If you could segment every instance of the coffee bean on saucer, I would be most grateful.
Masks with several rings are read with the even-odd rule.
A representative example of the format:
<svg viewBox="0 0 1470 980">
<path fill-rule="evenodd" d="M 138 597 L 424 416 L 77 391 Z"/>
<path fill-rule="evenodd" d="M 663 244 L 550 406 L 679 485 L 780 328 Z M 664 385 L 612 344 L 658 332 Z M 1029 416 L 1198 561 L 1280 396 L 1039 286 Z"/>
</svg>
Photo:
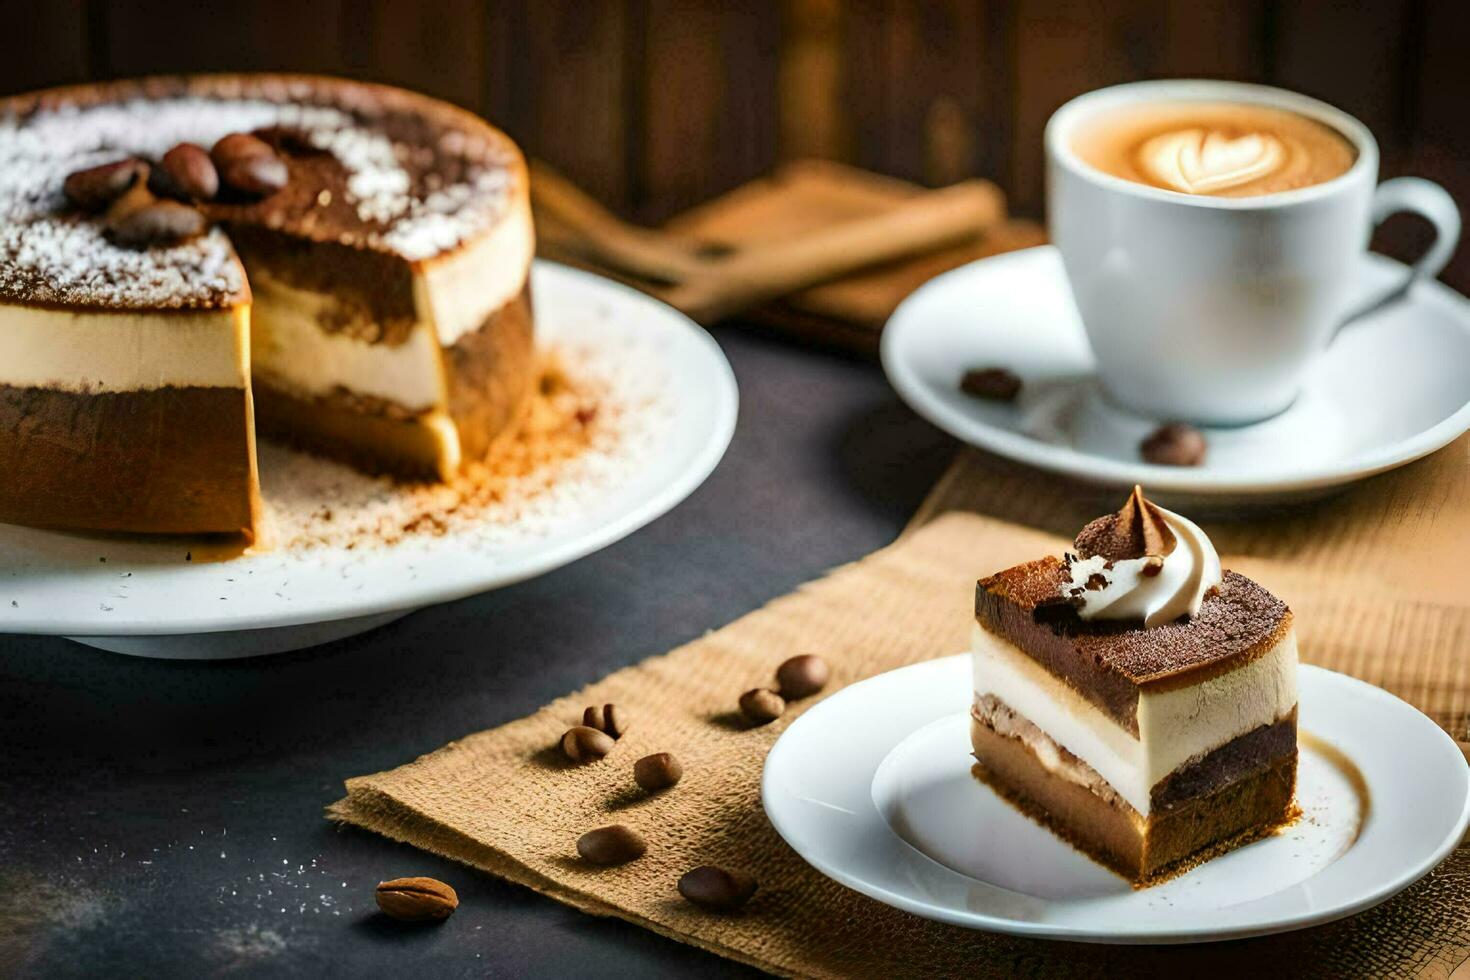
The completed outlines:
<svg viewBox="0 0 1470 980">
<path fill-rule="evenodd" d="M 458 904 L 457 894 L 451 886 L 430 877 L 410 877 L 381 882 L 377 886 L 375 895 L 378 906 L 383 913 L 399 921 L 414 922 L 441 920 L 453 913 Z"/>
<path fill-rule="evenodd" d="M 638 786 L 649 792 L 656 792 L 675 786 L 682 777 L 682 765 L 672 753 L 662 752 L 641 758 L 634 764 L 634 779 Z"/>
<path fill-rule="evenodd" d="M 689 902 L 705 910 L 719 912 L 733 912 L 743 906 L 756 892 L 758 885 L 754 877 L 742 871 L 725 869 L 711 864 L 692 869 L 680 878 L 677 886 L 680 894 Z"/>
<path fill-rule="evenodd" d="M 646 842 L 637 832 L 623 825 L 611 825 L 592 830 L 582 835 L 576 842 L 577 851 L 582 858 L 590 863 L 605 866 L 623 864 L 641 857 L 647 850 Z"/>
<path fill-rule="evenodd" d="M 1207 447 L 1205 437 L 1198 429 L 1183 423 L 1171 423 L 1161 426 L 1140 443 L 1140 454 L 1145 461 L 1153 464 L 1172 466 L 1198 466 L 1205 461 Z"/>
<path fill-rule="evenodd" d="M 606 756 L 614 748 L 614 740 L 604 732 L 587 726 L 575 726 L 563 734 L 560 744 L 563 752 L 570 760 L 581 763 L 591 762 Z"/>
<path fill-rule="evenodd" d="M 1014 401 L 1022 388 L 1022 380 L 1013 372 L 1004 368 L 994 367 L 967 371 L 963 376 L 960 383 L 960 389 L 966 394 L 979 399 L 1004 402 Z"/>
<path fill-rule="evenodd" d="M 67 176 L 63 183 L 63 192 L 69 203 L 78 208 L 88 211 L 100 211 L 132 187 L 141 177 L 146 180 L 149 165 L 134 157 L 74 172 Z"/>
<path fill-rule="evenodd" d="M 137 207 L 110 209 L 106 224 L 113 240 L 121 244 L 141 248 L 155 245 L 164 246 L 177 244 L 196 237 L 205 231 L 207 223 L 203 215 L 196 209 L 178 202 L 169 200 L 154 200 Z"/>
<path fill-rule="evenodd" d="M 210 152 L 211 159 L 217 169 L 220 182 L 237 191 L 252 196 L 266 196 L 282 189 L 288 181 L 288 171 L 285 163 L 268 143 L 248 133 L 234 133 L 221 138 Z"/>
<path fill-rule="evenodd" d="M 748 720 L 758 725 L 766 724 L 780 717 L 784 712 L 786 705 L 785 700 L 776 692 L 763 688 L 756 688 L 743 693 L 739 700 L 740 711 Z"/>
<path fill-rule="evenodd" d="M 830 670 L 827 662 L 818 655 L 806 654 L 790 658 L 782 663 L 777 669 L 776 678 L 781 697 L 788 701 L 801 699 L 816 694 L 824 688 L 830 677 Z"/>
<path fill-rule="evenodd" d="M 588 706 L 584 711 L 582 725 L 602 731 L 615 739 L 620 738 L 625 732 L 627 727 L 624 715 L 615 705 L 610 703 L 602 706 Z"/>
<path fill-rule="evenodd" d="M 197 144 L 185 142 L 175 146 L 163 156 L 160 170 L 167 175 L 169 184 L 187 198 L 197 200 L 212 200 L 218 192 L 219 178 L 217 170 L 207 151 Z"/>
</svg>

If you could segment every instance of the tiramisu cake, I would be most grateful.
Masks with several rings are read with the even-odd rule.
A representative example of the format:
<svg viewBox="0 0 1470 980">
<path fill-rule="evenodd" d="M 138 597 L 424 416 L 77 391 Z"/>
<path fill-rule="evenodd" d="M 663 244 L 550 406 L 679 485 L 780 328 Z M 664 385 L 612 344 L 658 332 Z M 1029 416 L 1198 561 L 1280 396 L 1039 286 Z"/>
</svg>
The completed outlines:
<svg viewBox="0 0 1470 980">
<path fill-rule="evenodd" d="M 0 521 L 65 528 L 144 532 L 252 532 L 258 516 L 254 429 L 369 469 L 415 478 L 448 479 L 465 459 L 482 457 L 517 418 L 532 377 L 532 329 L 528 277 L 533 248 L 526 169 L 514 143 L 477 117 L 434 100 L 383 86 L 297 76 L 204 76 L 74 87 L 0 100 Z"/>
<path fill-rule="evenodd" d="M 1269 833 L 1292 818 L 1296 769 L 1297 653 L 1290 609 L 1254 581 L 1222 569 L 1213 545 L 1197 525 L 1148 501 L 1137 487 L 1120 512 L 1092 521 L 1075 540 L 1076 554 L 1030 561 L 978 581 L 973 642 L 974 694 L 971 731 L 977 774 L 1002 796 L 1095 859 L 1138 884 L 1148 883 Z"/>
</svg>

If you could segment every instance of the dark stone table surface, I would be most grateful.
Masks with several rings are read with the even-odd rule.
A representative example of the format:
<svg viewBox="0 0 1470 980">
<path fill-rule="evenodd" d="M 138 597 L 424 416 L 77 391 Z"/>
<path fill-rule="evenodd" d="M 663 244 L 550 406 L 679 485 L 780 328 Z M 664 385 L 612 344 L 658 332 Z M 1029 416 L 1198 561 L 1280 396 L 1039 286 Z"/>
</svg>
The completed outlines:
<svg viewBox="0 0 1470 980">
<path fill-rule="evenodd" d="M 706 484 L 667 516 L 606 550 L 528 583 L 421 611 L 375 632 L 308 651 L 250 660 L 203 663 L 140 660 L 99 651 L 59 638 L 0 635 L 0 976 L 588 976 L 736 975 L 748 970 L 622 922 L 584 915 L 525 889 L 361 831 L 331 826 L 321 809 L 341 796 L 343 779 L 400 764 L 469 732 L 511 721 L 578 686 L 716 628 L 803 582 L 891 542 L 946 464 L 955 445 L 900 404 L 874 365 L 796 347 L 731 327 L 715 331 L 741 384 L 741 416 L 730 452 Z M 373 887 L 381 879 L 411 874 L 439 876 L 460 891 L 460 911 L 441 927 L 405 930 L 375 914 Z"/>
</svg>

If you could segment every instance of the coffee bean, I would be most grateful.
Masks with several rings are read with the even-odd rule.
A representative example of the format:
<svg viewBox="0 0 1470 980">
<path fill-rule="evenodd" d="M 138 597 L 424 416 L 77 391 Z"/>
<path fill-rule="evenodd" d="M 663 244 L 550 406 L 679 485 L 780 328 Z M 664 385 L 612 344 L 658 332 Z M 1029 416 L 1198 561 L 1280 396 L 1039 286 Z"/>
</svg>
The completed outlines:
<svg viewBox="0 0 1470 980">
<path fill-rule="evenodd" d="M 223 182 L 237 191 L 258 196 L 268 196 L 282 189 L 288 181 L 288 171 L 284 162 L 277 156 L 263 157 L 246 157 L 233 161 L 220 168 L 220 176 Z"/>
<path fill-rule="evenodd" d="M 683 771 L 681 763 L 671 753 L 663 752 L 641 758 L 634 764 L 634 780 L 641 788 L 649 792 L 655 792 L 675 786 L 682 777 Z"/>
<path fill-rule="evenodd" d="M 146 205 L 108 219 L 107 226 L 113 240 L 121 244 L 140 248 L 155 245 L 174 245 L 196 237 L 205 231 L 207 223 L 203 215 L 194 208 L 172 200 L 156 200 Z"/>
<path fill-rule="evenodd" d="M 560 742 L 563 753 L 571 760 L 581 763 L 594 761 L 607 755 L 614 747 L 614 740 L 603 732 L 588 726 L 576 726 L 566 731 Z"/>
<path fill-rule="evenodd" d="M 289 175 L 286 165 L 271 146 L 259 138 L 247 133 L 234 133 L 224 137 L 215 144 L 209 156 L 217 169 L 219 180 L 232 189 L 248 195 L 264 196 L 277 192 L 286 185 Z"/>
<path fill-rule="evenodd" d="M 677 889 L 686 900 L 705 910 L 719 912 L 732 912 L 743 906 L 757 890 L 758 884 L 752 876 L 741 871 L 724 869 L 710 864 L 690 870 L 679 879 Z"/>
<path fill-rule="evenodd" d="M 171 184 L 187 197 L 196 200 L 212 200 L 218 191 L 219 181 L 218 172 L 208 153 L 196 144 L 184 142 L 177 145 L 168 151 L 162 159 L 162 172 L 166 173 Z"/>
<path fill-rule="evenodd" d="M 209 153 L 218 167 L 228 160 L 259 155 L 274 155 L 275 151 L 271 145 L 254 134 L 243 132 L 234 132 L 220 138 L 214 145 Z"/>
<path fill-rule="evenodd" d="M 642 856 L 647 850 L 646 842 L 638 833 L 623 825 L 611 825 L 592 830 L 582 835 L 576 842 L 577 851 L 584 860 L 596 865 L 616 865 L 626 863 Z"/>
<path fill-rule="evenodd" d="M 436 879 L 425 877 L 409 877 L 380 882 L 376 888 L 375 897 L 380 910 L 391 918 L 407 922 L 418 922 L 444 919 L 453 913 L 458 904 L 457 894 L 452 887 Z"/>
<path fill-rule="evenodd" d="M 141 175 L 144 179 L 139 179 L 131 186 L 108 204 L 103 214 L 104 222 L 109 228 L 133 214 L 158 202 L 158 198 L 150 191 L 146 175 Z"/>
<path fill-rule="evenodd" d="M 1207 449 L 1205 437 L 1198 429 L 1183 423 L 1169 423 L 1158 428 L 1140 443 L 1140 454 L 1145 461 L 1154 464 L 1172 466 L 1198 466 L 1204 462 Z"/>
<path fill-rule="evenodd" d="M 960 389 L 966 394 L 979 399 L 1006 402 L 1013 401 L 1018 395 L 1022 386 L 1022 381 L 1015 373 L 1003 368 L 986 368 L 967 371 L 963 376 L 960 383 Z"/>
<path fill-rule="evenodd" d="M 787 701 L 808 697 L 821 691 L 830 678 L 830 670 L 827 662 L 817 655 L 807 654 L 789 658 L 778 667 L 776 677 L 779 693 Z"/>
<path fill-rule="evenodd" d="M 148 165 L 135 157 L 74 172 L 66 177 L 63 184 L 63 194 L 74 207 L 89 211 L 100 211 L 138 182 L 140 177 L 146 180 Z"/>
<path fill-rule="evenodd" d="M 595 728 L 609 735 L 615 739 L 621 737 L 626 732 L 626 721 L 621 711 L 612 704 L 606 704 L 602 706 L 588 706 L 584 711 L 582 724 L 587 727 Z"/>
<path fill-rule="evenodd" d="M 758 725 L 766 724 L 780 717 L 784 712 L 786 705 L 784 699 L 777 693 L 768 689 L 756 688 L 743 693 L 739 700 L 740 711 L 750 721 Z"/>
</svg>

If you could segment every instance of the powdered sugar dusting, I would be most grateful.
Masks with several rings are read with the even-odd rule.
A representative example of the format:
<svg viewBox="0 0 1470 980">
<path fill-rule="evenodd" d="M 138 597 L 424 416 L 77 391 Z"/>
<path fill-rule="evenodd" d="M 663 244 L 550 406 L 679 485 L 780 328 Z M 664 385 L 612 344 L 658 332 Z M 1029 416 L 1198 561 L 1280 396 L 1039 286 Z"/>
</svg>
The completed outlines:
<svg viewBox="0 0 1470 980">
<path fill-rule="evenodd" d="M 243 289 L 243 274 L 224 235 L 217 231 L 178 246 L 140 250 L 116 246 L 104 236 L 98 218 L 69 212 L 61 189 L 68 173 L 131 156 L 156 160 L 178 142 L 191 141 L 209 147 L 223 135 L 279 127 L 302 134 L 310 144 L 334 155 L 347 171 L 347 198 L 363 225 L 361 244 L 393 251 L 410 260 L 427 258 L 455 246 L 491 226 L 504 211 L 509 183 L 503 160 L 479 137 L 421 127 L 430 147 L 396 144 L 384 131 L 348 110 L 292 100 L 287 90 L 265 78 L 256 84 L 259 97 L 221 88 L 220 93 L 151 98 L 133 97 L 91 106 L 53 105 L 31 112 L 0 116 L 0 294 L 37 302 L 141 308 L 210 308 L 232 301 Z M 417 154 L 419 161 L 454 159 L 452 183 L 434 179 L 416 184 L 405 162 Z"/>
<path fill-rule="evenodd" d="M 471 548 L 494 548 L 544 537 L 586 511 L 607 491 L 629 482 L 657 452 L 671 424 L 674 408 L 665 366 L 653 356 L 601 345 L 560 343 L 547 355 L 539 392 L 519 436 L 498 448 L 488 464 L 471 464 L 458 479 L 444 485 L 404 485 L 276 446 L 262 446 L 260 469 L 266 513 L 260 533 L 263 550 L 300 550 L 326 546 L 371 549 L 418 536 L 454 535 L 458 543 Z"/>
</svg>

